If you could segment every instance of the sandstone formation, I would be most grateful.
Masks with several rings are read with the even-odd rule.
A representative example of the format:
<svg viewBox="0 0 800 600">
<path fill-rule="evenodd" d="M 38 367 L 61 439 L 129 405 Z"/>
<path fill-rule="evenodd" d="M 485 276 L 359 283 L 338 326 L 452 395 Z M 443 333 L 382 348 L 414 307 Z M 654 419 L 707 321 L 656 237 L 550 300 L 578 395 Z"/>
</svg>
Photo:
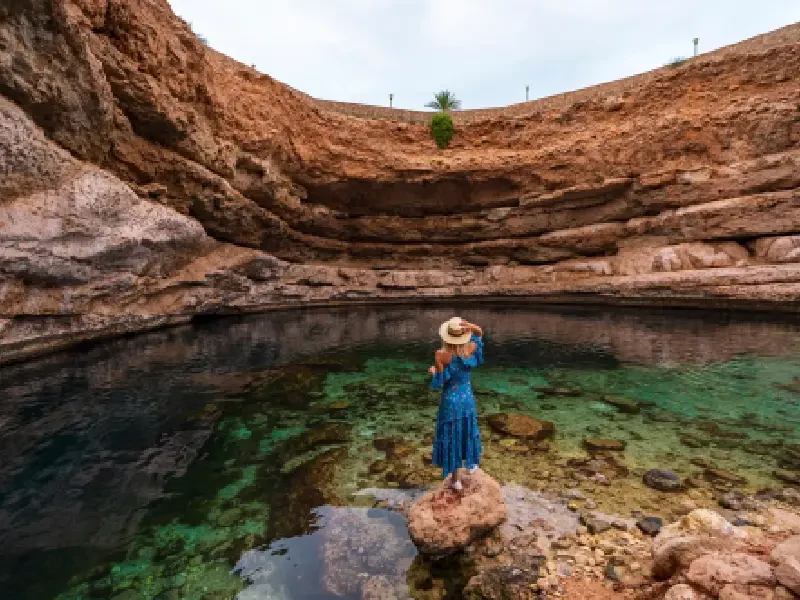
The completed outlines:
<svg viewBox="0 0 800 600">
<path fill-rule="evenodd" d="M 463 549 L 477 539 L 487 534 L 504 522 L 507 517 L 507 510 L 500 485 L 479 468 L 473 473 L 462 476 L 463 490 L 459 492 L 448 488 L 442 488 L 426 493 L 408 510 L 408 528 L 410 536 L 421 553 L 438 557 L 448 555 Z"/>
<path fill-rule="evenodd" d="M 626 81 L 461 119 L 451 149 L 438 151 L 424 123 L 353 117 L 339 105 L 321 103 L 204 46 L 164 0 L 20 0 L 0 7 L 0 361 L 14 360 L 89 339 L 184 322 L 197 315 L 244 312 L 309 304 L 327 305 L 366 301 L 469 298 L 761 309 L 796 311 L 800 280 L 800 112 L 795 88 L 800 72 L 800 25 Z"/>
</svg>

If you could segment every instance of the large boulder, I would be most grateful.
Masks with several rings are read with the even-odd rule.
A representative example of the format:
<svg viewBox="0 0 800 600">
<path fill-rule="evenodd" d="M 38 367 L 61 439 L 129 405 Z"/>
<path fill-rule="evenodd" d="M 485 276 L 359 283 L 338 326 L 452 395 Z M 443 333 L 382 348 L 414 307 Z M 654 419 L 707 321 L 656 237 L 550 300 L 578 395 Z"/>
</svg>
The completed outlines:
<svg viewBox="0 0 800 600">
<path fill-rule="evenodd" d="M 412 539 L 421 553 L 436 557 L 452 554 L 464 548 L 475 540 L 485 535 L 505 521 L 507 517 L 507 510 L 500 485 L 482 470 L 478 469 L 473 473 L 462 476 L 463 490 L 458 491 L 447 488 L 439 488 L 422 496 L 408 511 L 408 529 Z"/>
<path fill-rule="evenodd" d="M 687 568 L 697 559 L 712 552 L 726 550 L 733 552 L 738 548 L 740 540 L 747 536 L 743 531 L 735 527 L 719 514 L 707 509 L 696 509 L 670 525 L 663 527 L 653 543 L 653 574 L 656 578 L 665 579 L 670 577 L 681 568 Z"/>
<path fill-rule="evenodd" d="M 527 415 L 516 413 L 501 413 L 488 416 L 488 423 L 492 429 L 504 435 L 525 439 L 541 440 L 553 437 L 555 432 L 555 427 L 553 423 L 536 419 Z"/>
<path fill-rule="evenodd" d="M 793 557 L 787 557 L 775 568 L 775 574 L 779 583 L 791 590 L 796 594 L 800 595 L 800 560 Z"/>
<path fill-rule="evenodd" d="M 767 563 L 747 554 L 724 551 L 708 554 L 697 559 L 692 562 L 687 573 L 687 579 L 692 583 L 707 592 L 718 596 L 726 585 L 745 586 L 774 586 L 776 582 L 772 567 Z"/>
</svg>

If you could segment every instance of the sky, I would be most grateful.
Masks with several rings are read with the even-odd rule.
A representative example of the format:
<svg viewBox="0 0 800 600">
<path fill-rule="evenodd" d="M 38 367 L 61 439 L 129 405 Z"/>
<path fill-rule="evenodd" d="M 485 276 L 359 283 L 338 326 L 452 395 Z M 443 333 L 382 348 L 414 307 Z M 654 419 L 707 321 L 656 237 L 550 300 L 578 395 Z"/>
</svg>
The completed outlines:
<svg viewBox="0 0 800 600">
<path fill-rule="evenodd" d="M 396 108 L 423 109 L 437 90 L 450 89 L 462 102 L 462 109 L 501 106 L 525 100 L 525 85 L 530 86 L 530 100 L 640 73 L 693 53 L 693 38 L 698 37 L 701 53 L 800 21 L 800 0 L 224 0 L 169 0 L 172 8 L 216 49 L 306 93 L 324 99 L 388 106 L 390 92 Z"/>
</svg>

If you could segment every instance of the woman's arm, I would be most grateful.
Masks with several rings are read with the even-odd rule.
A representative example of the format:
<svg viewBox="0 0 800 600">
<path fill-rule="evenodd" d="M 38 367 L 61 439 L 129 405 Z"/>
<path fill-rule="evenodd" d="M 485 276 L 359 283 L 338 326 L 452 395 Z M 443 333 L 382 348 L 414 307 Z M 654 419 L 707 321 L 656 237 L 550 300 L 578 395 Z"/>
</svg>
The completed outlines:
<svg viewBox="0 0 800 600">
<path fill-rule="evenodd" d="M 462 321 L 461 326 L 475 334 L 477 337 L 482 338 L 483 336 L 483 332 L 481 328 L 477 325 L 466 321 Z"/>
</svg>

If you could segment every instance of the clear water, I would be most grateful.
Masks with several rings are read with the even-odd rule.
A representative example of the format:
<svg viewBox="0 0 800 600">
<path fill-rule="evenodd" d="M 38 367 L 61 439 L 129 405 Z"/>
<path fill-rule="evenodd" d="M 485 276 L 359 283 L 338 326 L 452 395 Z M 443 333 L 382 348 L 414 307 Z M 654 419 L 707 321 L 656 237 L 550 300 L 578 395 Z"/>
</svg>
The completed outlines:
<svg viewBox="0 0 800 600">
<path fill-rule="evenodd" d="M 637 509 L 666 514 L 676 497 L 649 490 L 640 483 L 644 469 L 669 467 L 685 477 L 702 477 L 704 462 L 744 477 L 743 489 L 786 486 L 772 476 L 777 466 L 797 469 L 800 452 L 800 323 L 787 320 L 681 312 L 635 313 L 460 307 L 451 309 L 395 308 L 291 312 L 217 321 L 110 342 L 0 370 L 0 588 L 4 599 L 148 598 L 169 599 L 364 598 L 456 598 L 469 568 L 429 564 L 415 553 L 400 516 L 356 494 L 366 488 L 416 488 L 438 480 L 438 472 L 426 462 L 438 398 L 426 388 L 437 324 L 455 313 L 464 315 L 486 327 L 486 364 L 473 375 L 480 413 L 519 412 L 556 423 L 557 434 L 547 451 L 502 438 L 483 424 L 485 469 L 502 481 L 554 492 L 577 486 L 610 513 Z M 586 474 L 586 436 L 626 441 L 626 451 L 599 467 L 604 482 Z"/>
</svg>

